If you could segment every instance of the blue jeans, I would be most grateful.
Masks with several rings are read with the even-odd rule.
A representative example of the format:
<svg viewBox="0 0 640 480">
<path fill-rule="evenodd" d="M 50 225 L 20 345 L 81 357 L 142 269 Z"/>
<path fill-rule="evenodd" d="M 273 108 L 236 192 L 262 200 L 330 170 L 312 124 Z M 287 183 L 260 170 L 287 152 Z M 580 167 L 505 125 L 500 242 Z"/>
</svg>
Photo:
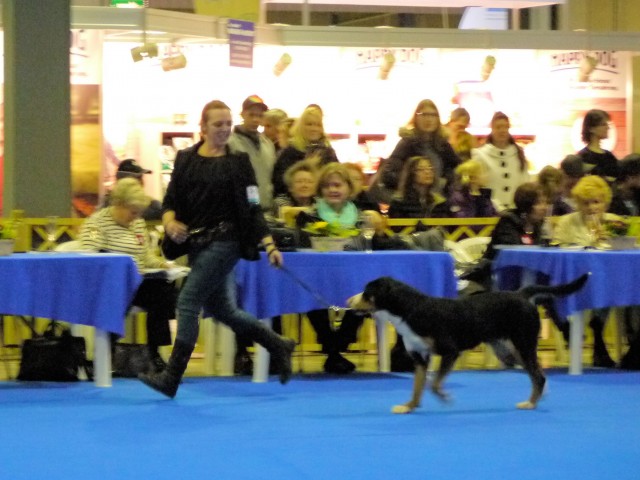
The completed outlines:
<svg viewBox="0 0 640 480">
<path fill-rule="evenodd" d="M 232 241 L 214 241 L 203 250 L 190 257 L 191 271 L 180 293 L 177 304 L 178 314 L 178 322 L 177 339 L 189 345 L 195 345 L 199 331 L 199 314 L 203 310 L 228 326 L 238 334 L 252 329 L 259 321 L 253 316 L 239 308 L 237 304 L 234 274 L 234 268 L 240 257 L 239 243 Z"/>
</svg>

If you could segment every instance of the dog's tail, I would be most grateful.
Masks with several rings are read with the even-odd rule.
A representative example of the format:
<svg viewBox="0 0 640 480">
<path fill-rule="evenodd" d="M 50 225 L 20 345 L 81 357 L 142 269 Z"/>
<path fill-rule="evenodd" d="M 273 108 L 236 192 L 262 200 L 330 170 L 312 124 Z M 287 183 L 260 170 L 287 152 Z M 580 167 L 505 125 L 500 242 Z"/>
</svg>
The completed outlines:
<svg viewBox="0 0 640 480">
<path fill-rule="evenodd" d="M 527 298 L 530 299 L 539 295 L 548 296 L 566 296 L 574 293 L 580 290 L 586 283 L 591 273 L 588 273 L 581 276 L 575 280 L 569 283 L 554 286 L 534 285 L 524 287 L 518 291 Z"/>
</svg>

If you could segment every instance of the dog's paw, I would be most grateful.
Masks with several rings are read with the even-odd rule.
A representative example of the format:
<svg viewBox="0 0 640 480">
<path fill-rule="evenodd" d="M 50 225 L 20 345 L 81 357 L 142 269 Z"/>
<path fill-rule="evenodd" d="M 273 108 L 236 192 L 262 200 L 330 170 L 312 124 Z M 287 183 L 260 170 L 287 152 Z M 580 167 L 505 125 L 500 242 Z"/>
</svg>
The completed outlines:
<svg viewBox="0 0 640 480">
<path fill-rule="evenodd" d="M 391 410 L 393 414 L 405 414 L 410 413 L 413 411 L 413 407 L 411 407 L 405 404 L 401 404 L 403 405 L 394 405 Z"/>
<path fill-rule="evenodd" d="M 451 403 L 452 401 L 452 397 L 446 392 L 442 390 L 438 389 L 432 389 L 433 394 L 442 402 L 445 403 Z"/>
<path fill-rule="evenodd" d="M 536 408 L 536 404 L 535 404 L 530 401 L 524 401 L 516 404 L 517 409 L 532 410 Z"/>
</svg>

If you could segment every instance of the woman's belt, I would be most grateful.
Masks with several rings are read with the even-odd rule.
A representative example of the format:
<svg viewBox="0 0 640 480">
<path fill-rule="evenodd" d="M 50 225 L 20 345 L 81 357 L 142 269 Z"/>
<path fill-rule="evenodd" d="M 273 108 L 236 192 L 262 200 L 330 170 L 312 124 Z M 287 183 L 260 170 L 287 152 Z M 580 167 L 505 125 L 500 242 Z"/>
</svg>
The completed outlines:
<svg viewBox="0 0 640 480">
<path fill-rule="evenodd" d="M 222 221 L 215 226 L 210 228 L 204 227 L 193 229 L 189 231 L 189 241 L 191 246 L 197 249 L 203 248 L 210 244 L 213 241 L 225 241 L 237 239 L 237 230 L 234 224 L 230 222 Z"/>
</svg>

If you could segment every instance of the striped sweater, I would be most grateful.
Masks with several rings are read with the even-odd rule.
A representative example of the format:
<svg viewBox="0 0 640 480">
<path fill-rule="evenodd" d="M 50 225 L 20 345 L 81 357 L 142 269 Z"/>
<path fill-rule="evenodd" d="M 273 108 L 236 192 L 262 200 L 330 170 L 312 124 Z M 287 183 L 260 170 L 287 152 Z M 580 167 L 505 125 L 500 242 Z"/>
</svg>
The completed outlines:
<svg viewBox="0 0 640 480">
<path fill-rule="evenodd" d="M 129 227 L 124 227 L 115 222 L 111 214 L 111 209 L 107 207 L 96 212 L 86 219 L 80 231 L 80 240 L 84 249 L 96 251 L 106 251 L 131 255 L 139 269 L 148 268 L 162 268 L 166 266 L 166 260 L 154 254 L 149 247 L 149 237 L 144 220 L 140 219 L 134 220 Z"/>
</svg>

